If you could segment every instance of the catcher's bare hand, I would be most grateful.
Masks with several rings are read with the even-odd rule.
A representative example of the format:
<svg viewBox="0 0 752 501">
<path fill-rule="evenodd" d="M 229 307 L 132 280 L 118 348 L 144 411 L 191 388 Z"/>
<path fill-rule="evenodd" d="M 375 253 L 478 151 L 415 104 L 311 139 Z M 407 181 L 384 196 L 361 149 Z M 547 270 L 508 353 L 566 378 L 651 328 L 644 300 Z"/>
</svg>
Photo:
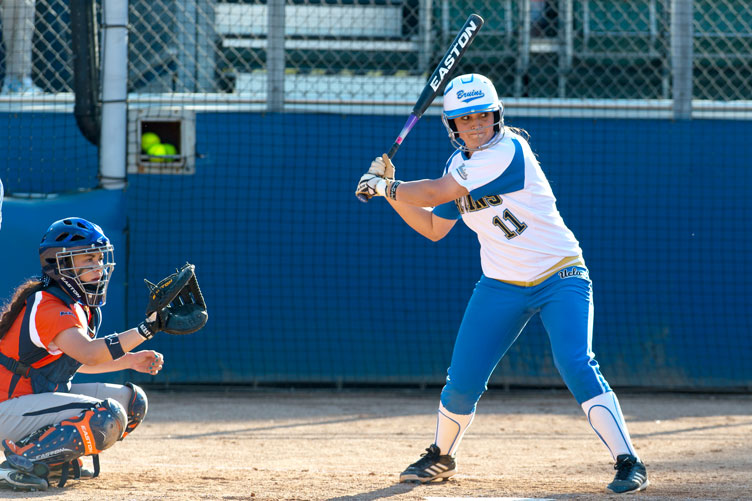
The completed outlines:
<svg viewBox="0 0 752 501">
<path fill-rule="evenodd" d="M 132 352 L 127 355 L 130 361 L 130 366 L 129 368 L 138 372 L 156 375 L 163 368 L 164 358 L 161 353 L 151 350 L 143 350 L 145 351 Z"/>
</svg>

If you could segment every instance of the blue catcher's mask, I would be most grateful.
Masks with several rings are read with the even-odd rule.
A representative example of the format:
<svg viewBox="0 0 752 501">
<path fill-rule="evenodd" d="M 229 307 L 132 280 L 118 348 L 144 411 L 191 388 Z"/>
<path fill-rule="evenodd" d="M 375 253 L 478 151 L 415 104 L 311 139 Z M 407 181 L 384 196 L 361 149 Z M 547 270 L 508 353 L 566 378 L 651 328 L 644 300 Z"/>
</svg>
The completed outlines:
<svg viewBox="0 0 752 501">
<path fill-rule="evenodd" d="M 81 218 L 72 217 L 53 222 L 41 240 L 39 248 L 40 262 L 43 274 L 53 280 L 73 299 L 81 305 L 99 307 L 106 303 L 107 288 L 115 265 L 114 258 L 114 248 L 99 226 Z M 94 254 L 93 259 L 83 265 L 76 266 L 77 256 Z M 100 271 L 98 278 L 85 281 L 80 277 L 94 271 Z"/>
</svg>

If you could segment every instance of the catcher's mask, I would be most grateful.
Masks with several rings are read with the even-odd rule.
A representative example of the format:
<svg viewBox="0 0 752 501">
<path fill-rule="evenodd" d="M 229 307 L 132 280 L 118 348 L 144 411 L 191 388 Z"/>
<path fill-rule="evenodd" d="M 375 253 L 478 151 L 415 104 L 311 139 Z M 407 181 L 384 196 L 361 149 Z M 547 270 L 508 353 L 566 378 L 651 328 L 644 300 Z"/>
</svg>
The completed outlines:
<svg viewBox="0 0 752 501">
<path fill-rule="evenodd" d="M 80 304 L 93 307 L 100 307 L 106 303 L 107 288 L 115 265 L 114 258 L 114 248 L 99 226 L 81 218 L 71 217 L 54 222 L 48 229 L 42 239 L 39 248 L 40 261 L 43 274 L 56 282 L 70 297 Z M 92 264 L 78 267 L 74 265 L 74 255 L 97 254 Z M 95 270 L 101 271 L 98 279 L 83 281 L 80 276 Z"/>
<path fill-rule="evenodd" d="M 497 94 L 495 87 L 487 77 L 477 74 L 465 74 L 454 78 L 447 85 L 444 92 L 444 96 L 442 120 L 453 146 L 467 152 L 472 152 L 486 149 L 498 143 L 504 137 L 503 105 Z M 494 119 L 493 124 L 488 127 L 493 127 L 494 134 L 487 143 L 476 148 L 470 148 L 460 139 L 455 120 L 463 116 L 484 112 L 492 112 Z"/>
</svg>

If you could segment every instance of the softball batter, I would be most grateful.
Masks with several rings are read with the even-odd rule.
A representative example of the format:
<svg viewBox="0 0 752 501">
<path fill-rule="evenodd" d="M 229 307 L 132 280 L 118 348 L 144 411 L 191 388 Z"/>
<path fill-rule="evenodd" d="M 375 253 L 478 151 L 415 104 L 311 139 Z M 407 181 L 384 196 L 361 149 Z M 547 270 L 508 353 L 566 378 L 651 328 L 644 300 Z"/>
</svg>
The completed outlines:
<svg viewBox="0 0 752 501">
<path fill-rule="evenodd" d="M 442 120 L 456 151 L 449 157 L 442 178 L 407 182 L 394 180 L 394 168 L 386 154 L 374 160 L 368 172 L 360 180 L 355 194 L 384 197 L 410 227 L 435 242 L 445 237 L 459 218 L 479 236 L 482 274 L 469 301 L 459 329 L 445 385 L 441 394 L 435 439 L 421 459 L 411 465 L 400 475 L 400 481 L 424 483 L 453 476 L 457 471 L 455 455 L 464 434 L 472 422 L 478 402 L 495 367 L 535 313 L 539 313 L 549 336 L 556 366 L 599 438 L 604 442 L 615 462 L 616 476 L 607 488 L 616 493 L 640 491 L 648 486 L 646 469 L 633 447 L 618 401 L 602 374 L 591 350 L 593 309 L 591 284 L 579 244 L 558 213 L 553 192 L 527 141 L 527 132 L 504 125 L 502 104 L 491 81 L 478 73 L 456 76 L 446 87 Z"/>
<path fill-rule="evenodd" d="M 145 320 L 136 328 L 97 339 L 101 318 L 100 308 L 105 304 L 109 281 L 115 265 L 113 247 L 99 226 L 80 218 L 67 218 L 54 222 L 48 229 L 39 246 L 42 276 L 27 281 L 18 288 L 0 316 L 0 436 L 6 459 L 0 466 L 0 486 L 24 490 L 46 490 L 50 476 L 60 477 L 59 486 L 63 486 L 71 469 L 76 478 L 97 476 L 99 470 L 98 453 L 110 447 L 133 431 L 143 420 L 147 411 L 147 397 L 140 387 L 129 382 L 124 385 L 99 383 L 70 384 L 75 373 L 101 373 L 130 369 L 155 376 L 163 366 L 163 355 L 153 350 L 131 351 L 168 325 L 172 313 L 171 307 L 166 307 Z M 94 472 L 81 471 L 80 456 L 94 455 Z"/>
</svg>

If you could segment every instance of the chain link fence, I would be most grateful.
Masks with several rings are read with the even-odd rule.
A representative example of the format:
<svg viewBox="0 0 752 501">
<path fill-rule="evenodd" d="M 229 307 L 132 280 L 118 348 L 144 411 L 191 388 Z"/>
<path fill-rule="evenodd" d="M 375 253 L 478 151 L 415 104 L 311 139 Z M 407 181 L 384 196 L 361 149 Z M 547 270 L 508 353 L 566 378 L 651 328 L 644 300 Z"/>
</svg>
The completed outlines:
<svg viewBox="0 0 752 501">
<path fill-rule="evenodd" d="M 723 101 L 742 100 L 750 95 L 752 60 L 752 8 L 749 3 L 736 0 L 692 2 L 691 42 L 675 36 L 670 0 L 508 0 L 479 2 L 464 0 L 325 0 L 212 2 L 207 0 L 151 2 L 131 1 L 130 89 L 137 93 L 193 92 L 226 93 L 262 101 L 317 102 L 411 100 L 470 12 L 479 12 L 487 22 L 462 64 L 461 71 L 487 73 L 506 97 L 598 99 L 671 99 L 678 46 L 691 43 L 692 98 Z"/>
<path fill-rule="evenodd" d="M 690 42 L 676 37 L 676 18 L 672 23 L 672 5 L 688 4 L 692 7 L 691 32 L 692 98 L 721 101 L 746 100 L 752 89 L 752 3 L 738 0 L 612 0 L 245 0 L 223 2 L 212 0 L 131 0 L 130 9 L 129 90 L 134 93 L 221 93 L 262 101 L 306 102 L 411 100 L 470 12 L 478 12 L 487 22 L 462 63 L 461 71 L 487 73 L 506 97 L 597 99 L 672 99 L 678 46 Z M 68 5 L 63 0 L 36 0 L 32 29 L 28 20 L 19 20 L 33 36 L 32 47 L 13 46 L 6 37 L 1 57 L 5 69 L 13 59 L 7 50 L 28 50 L 32 55 L 34 84 L 46 93 L 72 92 L 72 60 Z M 35 3 L 31 0 L 6 1 L 4 25 L 10 26 L 14 3 Z"/>
</svg>

